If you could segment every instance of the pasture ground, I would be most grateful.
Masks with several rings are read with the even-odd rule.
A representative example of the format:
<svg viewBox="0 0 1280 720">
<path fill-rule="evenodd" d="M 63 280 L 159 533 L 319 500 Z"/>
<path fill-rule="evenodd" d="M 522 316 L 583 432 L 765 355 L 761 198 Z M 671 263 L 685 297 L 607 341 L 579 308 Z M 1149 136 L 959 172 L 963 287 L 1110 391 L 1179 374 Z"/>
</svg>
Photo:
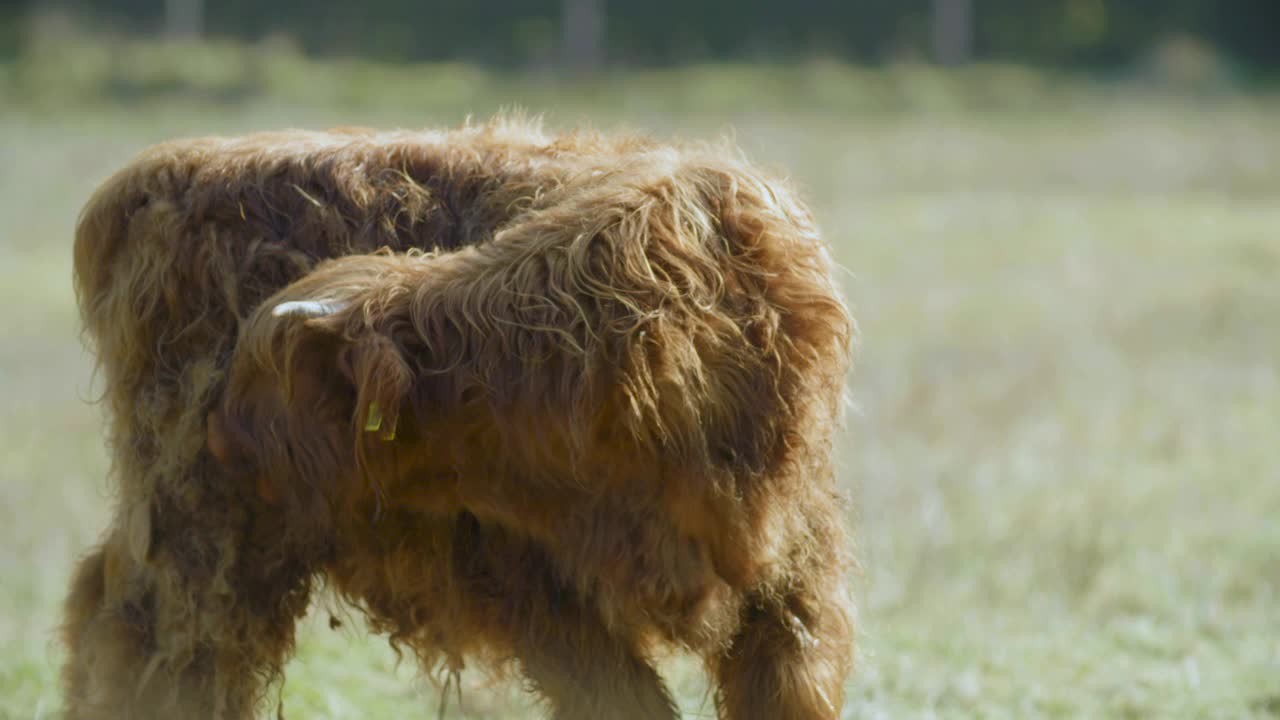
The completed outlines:
<svg viewBox="0 0 1280 720">
<path fill-rule="evenodd" d="M 1232 93 L 1187 95 L 1126 85 L 1087 85 L 997 68 L 951 77 L 913 70 L 857 71 L 837 67 L 713 68 L 613 76 L 607 82 L 567 88 L 538 78 L 495 80 L 463 68 L 387 69 L 356 63 L 308 66 L 297 60 L 275 65 L 242 94 L 113 85 L 116 98 L 76 100 L 64 75 L 16 65 L 1 72 L 0 99 L 0 706 L 0 718 L 49 718 L 58 709 L 56 623 L 71 564 L 103 531 L 112 501 L 89 359 L 80 346 L 70 274 L 71 233 L 77 212 L 96 183 L 150 142 L 185 135 L 347 124 L 414 127 L 450 123 L 515 103 L 548 114 L 551 125 L 623 125 L 686 137 L 709 137 L 730 129 L 753 157 L 790 174 L 805 190 L 843 266 L 862 331 L 850 426 L 839 447 L 842 480 L 853 492 L 861 561 L 861 670 L 849 682 L 848 718 L 965 717 L 1280 717 L 1280 178 L 1280 100 Z M 353 620 L 331 631 L 322 610 L 307 622 L 282 695 L 286 718 L 434 717 L 439 695 Z M 691 661 L 677 657 L 666 669 L 689 717 L 711 717 L 714 711 Z M 468 686 L 462 701 L 468 718 L 524 718 L 530 711 Z"/>
</svg>

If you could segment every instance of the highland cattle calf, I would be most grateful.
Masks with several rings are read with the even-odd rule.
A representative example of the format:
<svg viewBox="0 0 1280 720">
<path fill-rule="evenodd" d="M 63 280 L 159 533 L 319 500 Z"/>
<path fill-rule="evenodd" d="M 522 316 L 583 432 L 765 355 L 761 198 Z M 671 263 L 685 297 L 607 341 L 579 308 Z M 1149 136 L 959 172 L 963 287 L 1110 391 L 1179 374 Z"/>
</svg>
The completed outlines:
<svg viewBox="0 0 1280 720">
<path fill-rule="evenodd" d="M 156 147 L 104 185 L 84 211 L 75 243 L 76 280 L 87 333 L 99 355 L 110 419 L 119 505 L 106 541 L 80 564 L 67 602 L 65 687 L 68 717 L 250 717 L 281 677 L 297 622 L 320 578 L 431 671 L 460 669 L 465 661 L 521 674 L 557 718 L 673 718 L 677 712 L 652 663 L 662 648 L 685 648 L 705 658 L 723 718 L 837 718 L 853 649 L 847 542 L 830 456 L 853 329 L 813 222 L 791 193 L 722 146 L 666 145 L 631 136 L 547 135 L 525 122 L 499 121 L 445 133 L 302 132 L 180 142 Z"/>
</svg>

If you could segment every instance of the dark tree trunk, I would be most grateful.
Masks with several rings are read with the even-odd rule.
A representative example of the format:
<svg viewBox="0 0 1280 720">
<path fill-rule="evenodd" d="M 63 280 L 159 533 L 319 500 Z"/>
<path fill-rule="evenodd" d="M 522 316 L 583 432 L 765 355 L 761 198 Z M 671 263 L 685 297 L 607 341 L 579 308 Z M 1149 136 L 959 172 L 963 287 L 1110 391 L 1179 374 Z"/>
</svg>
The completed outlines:
<svg viewBox="0 0 1280 720">
<path fill-rule="evenodd" d="M 165 0 L 165 34 L 172 38 L 199 38 L 203 33 L 205 5 L 204 0 Z"/>
<path fill-rule="evenodd" d="M 932 43 L 935 62 L 947 66 L 955 66 L 967 63 L 971 59 L 973 42 L 973 0 L 933 0 L 932 29 Z"/>
<path fill-rule="evenodd" d="M 604 63 L 605 14 L 604 0 L 563 0 L 561 29 L 563 57 L 566 65 L 572 70 L 590 72 L 599 69 Z"/>
</svg>

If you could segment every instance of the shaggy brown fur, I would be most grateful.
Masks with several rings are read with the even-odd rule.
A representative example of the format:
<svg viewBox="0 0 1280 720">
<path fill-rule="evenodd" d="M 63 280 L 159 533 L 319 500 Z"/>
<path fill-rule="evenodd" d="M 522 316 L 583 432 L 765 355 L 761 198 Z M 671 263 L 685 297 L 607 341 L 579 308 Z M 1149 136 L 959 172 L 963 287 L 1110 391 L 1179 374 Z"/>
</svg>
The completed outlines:
<svg viewBox="0 0 1280 720">
<path fill-rule="evenodd" d="M 466 657 L 497 667 L 512 661 L 560 718 L 673 717 L 671 701 L 649 660 L 659 646 L 684 646 L 702 654 L 716 678 L 721 715 L 731 718 L 835 718 L 850 663 L 852 620 L 845 584 L 846 540 L 828 456 L 853 327 L 831 281 L 829 260 L 807 214 L 789 193 L 723 148 L 659 146 L 643 139 L 579 134 L 551 138 L 525 123 L 499 122 L 446 133 L 292 133 L 181 142 L 156 147 L 104 185 L 85 210 L 76 239 L 76 278 L 85 322 L 105 375 L 120 501 L 107 541 L 81 563 L 67 602 L 67 715 L 72 718 L 169 716 L 248 717 L 278 677 L 316 579 L 323 577 L 427 668 L 457 668 Z M 327 300 L 323 316 L 275 312 L 282 302 Z"/>
</svg>

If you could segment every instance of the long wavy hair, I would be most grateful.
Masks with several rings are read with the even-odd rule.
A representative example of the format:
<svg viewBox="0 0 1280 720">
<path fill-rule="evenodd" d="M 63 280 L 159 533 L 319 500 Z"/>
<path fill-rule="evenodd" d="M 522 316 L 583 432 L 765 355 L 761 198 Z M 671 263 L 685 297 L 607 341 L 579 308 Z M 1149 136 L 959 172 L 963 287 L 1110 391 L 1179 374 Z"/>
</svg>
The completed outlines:
<svg viewBox="0 0 1280 720">
<path fill-rule="evenodd" d="M 809 214 L 784 185 L 763 175 L 727 145 L 663 145 L 638 137 L 582 133 L 553 137 L 527 122 L 506 120 L 446 133 L 289 133 L 183 142 L 157 147 L 104 185 L 87 207 L 76 236 L 76 282 L 87 332 L 100 358 L 121 498 L 106 545 L 84 563 L 68 602 L 69 696 L 87 696 L 94 677 L 151 667 L 193 676 L 201 702 L 217 708 L 251 708 L 280 671 L 315 577 L 323 577 L 427 667 L 459 667 L 465 657 L 515 661 L 554 706 L 568 702 L 545 671 L 570 655 L 601 658 L 624 675 L 649 676 L 648 655 L 661 643 L 700 651 L 719 678 L 719 698 L 730 717 L 835 717 L 851 659 L 852 613 L 846 583 L 848 544 L 830 458 L 854 327 L 833 281 L 831 261 Z M 88 652 L 107 607 L 142 606 L 146 625 L 121 652 L 143 658 L 106 669 Z M 639 706 L 659 716 L 672 705 L 660 683 Z"/>
</svg>

